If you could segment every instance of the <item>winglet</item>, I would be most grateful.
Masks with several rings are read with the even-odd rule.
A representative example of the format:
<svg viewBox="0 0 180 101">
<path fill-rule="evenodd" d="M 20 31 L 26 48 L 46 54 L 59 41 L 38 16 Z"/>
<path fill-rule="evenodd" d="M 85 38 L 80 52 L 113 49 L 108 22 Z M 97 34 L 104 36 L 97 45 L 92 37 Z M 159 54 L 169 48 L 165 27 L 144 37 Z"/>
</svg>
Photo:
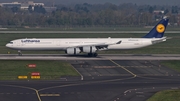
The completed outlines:
<svg viewBox="0 0 180 101">
<path fill-rule="evenodd" d="M 169 19 L 166 18 L 168 17 L 162 17 L 164 18 L 160 21 L 159 22 L 150 32 L 143 37 L 144 38 L 162 38 L 164 35 L 164 33 L 166 29 Z"/>
</svg>

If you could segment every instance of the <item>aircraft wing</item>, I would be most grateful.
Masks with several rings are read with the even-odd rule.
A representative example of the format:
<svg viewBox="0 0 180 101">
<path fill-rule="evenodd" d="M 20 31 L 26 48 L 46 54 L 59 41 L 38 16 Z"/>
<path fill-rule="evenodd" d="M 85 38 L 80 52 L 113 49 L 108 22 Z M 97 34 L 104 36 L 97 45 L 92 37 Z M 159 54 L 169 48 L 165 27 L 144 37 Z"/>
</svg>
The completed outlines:
<svg viewBox="0 0 180 101">
<path fill-rule="evenodd" d="M 112 45 L 119 44 L 121 43 L 121 39 L 120 41 L 114 43 L 110 42 L 101 43 L 95 44 L 91 44 L 81 45 L 73 46 L 71 47 L 78 48 L 79 48 L 87 46 L 94 46 L 98 49 L 105 48 L 107 48 L 108 45 Z"/>
</svg>

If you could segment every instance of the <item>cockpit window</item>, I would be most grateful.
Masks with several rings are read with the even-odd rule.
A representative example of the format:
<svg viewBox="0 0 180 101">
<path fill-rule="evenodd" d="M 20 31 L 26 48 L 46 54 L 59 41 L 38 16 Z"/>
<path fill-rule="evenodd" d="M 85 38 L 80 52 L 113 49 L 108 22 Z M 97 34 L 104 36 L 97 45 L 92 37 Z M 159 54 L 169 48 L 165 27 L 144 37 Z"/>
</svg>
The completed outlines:
<svg viewBox="0 0 180 101">
<path fill-rule="evenodd" d="M 10 44 L 13 44 L 13 42 L 10 42 Z"/>
</svg>

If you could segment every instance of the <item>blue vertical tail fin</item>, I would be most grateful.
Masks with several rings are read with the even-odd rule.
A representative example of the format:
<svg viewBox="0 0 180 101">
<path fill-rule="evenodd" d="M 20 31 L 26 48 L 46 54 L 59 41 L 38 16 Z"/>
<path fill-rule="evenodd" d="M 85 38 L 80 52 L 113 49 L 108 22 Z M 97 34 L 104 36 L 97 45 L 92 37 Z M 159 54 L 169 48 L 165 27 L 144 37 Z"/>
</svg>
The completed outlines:
<svg viewBox="0 0 180 101">
<path fill-rule="evenodd" d="M 142 38 L 162 38 L 164 35 L 164 33 L 166 29 L 169 19 L 165 18 L 164 18 L 160 21 L 159 22 L 148 34 L 147 34 Z"/>
</svg>

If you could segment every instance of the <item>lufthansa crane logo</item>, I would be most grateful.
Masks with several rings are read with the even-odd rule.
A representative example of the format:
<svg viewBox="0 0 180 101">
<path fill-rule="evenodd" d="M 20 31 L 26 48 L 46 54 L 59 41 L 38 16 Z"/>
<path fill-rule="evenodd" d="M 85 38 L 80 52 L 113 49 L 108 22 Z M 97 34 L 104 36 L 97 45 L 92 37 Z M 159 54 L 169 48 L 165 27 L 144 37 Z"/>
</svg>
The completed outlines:
<svg viewBox="0 0 180 101">
<path fill-rule="evenodd" d="M 157 25 L 156 29 L 158 33 L 163 33 L 165 30 L 165 26 L 162 24 L 158 24 L 160 25 Z"/>
</svg>

